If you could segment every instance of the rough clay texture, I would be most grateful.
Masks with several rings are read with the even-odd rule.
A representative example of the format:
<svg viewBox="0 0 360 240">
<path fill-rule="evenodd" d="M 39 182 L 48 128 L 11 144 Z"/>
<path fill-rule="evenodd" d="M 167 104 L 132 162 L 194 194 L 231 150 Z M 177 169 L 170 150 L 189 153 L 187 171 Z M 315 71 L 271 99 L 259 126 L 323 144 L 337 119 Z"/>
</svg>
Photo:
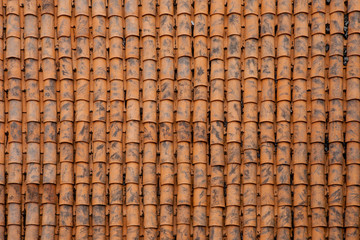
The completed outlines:
<svg viewBox="0 0 360 240">
<path fill-rule="evenodd" d="M 212 239 L 274 239 L 359 240 L 360 224 L 360 0 L 145 0 L 0 0 L 0 140 L 0 240 L 103 239 L 191 239 L 195 240 Z"/>
</svg>

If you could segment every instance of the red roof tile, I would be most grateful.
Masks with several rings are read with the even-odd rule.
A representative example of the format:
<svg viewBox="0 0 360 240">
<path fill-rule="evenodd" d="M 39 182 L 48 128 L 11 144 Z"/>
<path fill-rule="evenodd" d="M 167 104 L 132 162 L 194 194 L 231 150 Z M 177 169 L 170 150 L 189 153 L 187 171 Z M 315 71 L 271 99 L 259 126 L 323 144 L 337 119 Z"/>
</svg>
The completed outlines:
<svg viewBox="0 0 360 240">
<path fill-rule="evenodd" d="M 360 76 L 360 0 L 322 0 L 211 0 L 144 1 L 96 0 L 0 0 L 0 135 L 0 239 L 174 239 L 307 239 L 360 239 Z"/>
</svg>

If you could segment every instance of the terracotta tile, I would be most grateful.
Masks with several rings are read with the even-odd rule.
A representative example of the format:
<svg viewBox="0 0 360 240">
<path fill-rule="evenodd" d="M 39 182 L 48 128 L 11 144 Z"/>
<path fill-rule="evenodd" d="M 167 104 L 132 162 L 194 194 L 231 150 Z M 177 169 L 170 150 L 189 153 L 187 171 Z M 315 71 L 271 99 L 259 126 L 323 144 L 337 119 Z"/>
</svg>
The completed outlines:
<svg viewBox="0 0 360 240">
<path fill-rule="evenodd" d="M 0 108 L 0 239 L 89 239 L 275 239 L 344 239 L 359 239 L 360 177 L 360 48 L 359 1 L 324 0 L 218 1 L 136 1 L 104 0 L 22 1 L 0 1 Z"/>
</svg>

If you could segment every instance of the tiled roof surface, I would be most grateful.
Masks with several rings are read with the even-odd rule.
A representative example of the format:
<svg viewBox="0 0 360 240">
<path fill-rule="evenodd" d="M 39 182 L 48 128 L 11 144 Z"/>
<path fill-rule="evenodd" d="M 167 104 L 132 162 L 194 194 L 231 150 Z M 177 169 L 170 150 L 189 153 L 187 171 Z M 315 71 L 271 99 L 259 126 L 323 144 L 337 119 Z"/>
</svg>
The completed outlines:
<svg viewBox="0 0 360 240">
<path fill-rule="evenodd" d="M 360 240 L 360 0 L 182 0 L 0 0 L 0 140 L 0 240 L 103 239 L 223 239 L 332 239 Z"/>
</svg>

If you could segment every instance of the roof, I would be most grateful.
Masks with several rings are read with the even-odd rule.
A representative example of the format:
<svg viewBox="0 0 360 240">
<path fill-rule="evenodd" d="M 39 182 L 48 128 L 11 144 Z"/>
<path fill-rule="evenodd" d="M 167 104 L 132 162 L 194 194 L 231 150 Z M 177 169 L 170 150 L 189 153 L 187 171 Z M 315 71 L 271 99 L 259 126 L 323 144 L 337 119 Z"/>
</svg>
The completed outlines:
<svg viewBox="0 0 360 240">
<path fill-rule="evenodd" d="M 140 0 L 0 0 L 0 145 L 0 239 L 168 239 L 326 239 L 360 239 L 360 0 L 322 0 Z"/>
</svg>

